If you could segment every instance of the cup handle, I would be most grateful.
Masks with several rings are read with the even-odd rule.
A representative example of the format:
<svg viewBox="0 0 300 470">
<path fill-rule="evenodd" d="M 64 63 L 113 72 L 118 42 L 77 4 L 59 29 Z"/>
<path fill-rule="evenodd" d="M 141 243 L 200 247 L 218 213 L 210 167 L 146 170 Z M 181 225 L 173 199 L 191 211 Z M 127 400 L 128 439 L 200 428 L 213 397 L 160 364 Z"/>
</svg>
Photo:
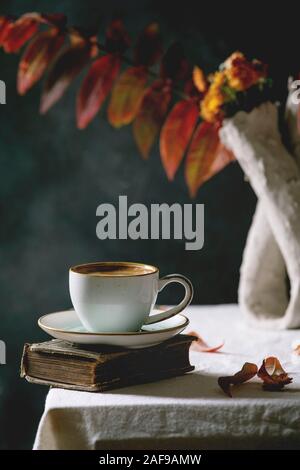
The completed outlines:
<svg viewBox="0 0 300 470">
<path fill-rule="evenodd" d="M 193 297 L 193 286 L 190 280 L 184 276 L 179 274 L 172 274 L 164 277 L 158 280 L 158 292 L 161 292 L 165 286 L 171 283 L 177 283 L 182 284 L 185 288 L 185 295 L 182 301 L 176 306 L 168 310 L 158 314 L 152 315 L 148 317 L 144 324 L 147 325 L 159 322 L 170 318 L 181 312 L 183 310 L 189 305 Z"/>
</svg>

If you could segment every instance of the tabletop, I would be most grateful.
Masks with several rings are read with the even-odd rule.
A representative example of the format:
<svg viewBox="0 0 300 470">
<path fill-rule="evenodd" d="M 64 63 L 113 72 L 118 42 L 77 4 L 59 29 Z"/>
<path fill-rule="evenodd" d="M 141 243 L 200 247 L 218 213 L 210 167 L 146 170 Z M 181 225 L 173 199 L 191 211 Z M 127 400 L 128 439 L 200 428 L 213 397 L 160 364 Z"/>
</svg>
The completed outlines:
<svg viewBox="0 0 300 470">
<path fill-rule="evenodd" d="M 185 312 L 191 322 L 186 331 L 196 330 L 209 344 L 215 345 L 224 338 L 224 347 L 217 353 L 190 352 L 190 361 L 195 367 L 194 371 L 185 375 L 149 384 L 138 385 L 102 393 L 93 393 L 56 389 L 51 389 L 48 394 L 43 415 L 38 428 L 33 449 L 222 449 L 233 449 L 300 448 L 300 363 L 292 360 L 292 342 L 300 337 L 300 330 L 274 331 L 255 329 L 247 325 L 237 305 L 220 305 L 216 306 L 190 306 Z M 226 396 L 218 386 L 217 377 L 236 373 L 245 362 L 255 362 L 259 368 L 265 356 L 277 356 L 284 368 L 293 378 L 293 382 L 280 392 L 263 391 L 259 378 L 254 378 L 248 383 L 234 387 L 232 399 Z"/>
</svg>

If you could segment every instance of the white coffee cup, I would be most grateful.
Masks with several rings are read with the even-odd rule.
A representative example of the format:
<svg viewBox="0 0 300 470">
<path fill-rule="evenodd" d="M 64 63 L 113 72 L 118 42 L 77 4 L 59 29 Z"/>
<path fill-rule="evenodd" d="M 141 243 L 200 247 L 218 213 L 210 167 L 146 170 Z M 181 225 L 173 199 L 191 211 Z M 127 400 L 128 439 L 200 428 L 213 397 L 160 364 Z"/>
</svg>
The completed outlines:
<svg viewBox="0 0 300 470">
<path fill-rule="evenodd" d="M 159 279 L 159 271 L 157 267 L 139 263 L 123 262 L 98 262 L 79 265 L 69 268 L 69 286 L 71 299 L 75 310 L 82 324 L 90 332 L 130 332 L 139 331 L 144 324 L 149 324 L 161 321 L 180 313 L 191 301 L 193 296 L 193 286 L 187 278 L 179 274 L 172 274 Z M 182 284 L 185 288 L 185 297 L 177 306 L 161 313 L 149 316 L 155 304 L 158 293 L 168 284 L 174 282 Z"/>
</svg>

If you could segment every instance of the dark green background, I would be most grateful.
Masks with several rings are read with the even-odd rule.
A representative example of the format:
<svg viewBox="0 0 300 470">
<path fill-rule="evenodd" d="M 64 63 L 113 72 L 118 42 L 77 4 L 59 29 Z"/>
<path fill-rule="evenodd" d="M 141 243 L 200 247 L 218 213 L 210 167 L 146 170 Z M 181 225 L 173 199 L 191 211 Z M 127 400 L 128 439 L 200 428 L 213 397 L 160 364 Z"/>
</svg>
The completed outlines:
<svg viewBox="0 0 300 470">
<path fill-rule="evenodd" d="M 77 79 L 60 102 L 44 118 L 38 114 L 40 83 L 24 97 L 16 95 L 16 74 L 19 55 L 7 55 L 0 51 L 0 78 L 7 84 L 7 104 L 0 106 L 0 198 L 1 232 L 0 259 L 1 320 L 0 337 L 7 343 L 7 365 L 0 368 L 0 448 L 31 448 L 47 389 L 27 384 L 17 376 L 23 343 L 47 339 L 37 326 L 37 319 L 41 314 L 70 307 L 68 291 L 68 267 L 77 263 L 96 260 L 137 260 L 159 265 L 162 274 L 180 272 L 191 278 L 195 287 L 194 302 L 202 304 L 235 302 L 242 251 L 255 203 L 254 195 L 237 164 L 233 164 L 201 188 L 194 203 L 205 203 L 205 247 L 199 252 L 185 251 L 183 241 L 99 241 L 96 237 L 96 207 L 102 202 L 116 203 L 119 195 L 126 194 L 130 203 L 190 203 L 181 168 L 173 184 L 167 181 L 159 157 L 157 144 L 148 162 L 143 161 L 138 154 L 129 127 L 116 132 L 107 122 L 104 109 L 85 131 L 78 131 L 74 123 L 75 94 L 82 76 Z M 239 49 L 269 62 L 280 94 L 284 90 L 288 73 L 294 70 L 298 62 L 297 44 L 299 27 L 294 2 L 279 8 L 270 2 L 260 2 L 259 6 L 252 2 L 215 2 L 210 5 L 200 1 L 171 2 L 146 0 L 101 2 L 96 0 L 68 1 L 1 1 L 0 13 L 20 14 L 27 11 L 65 12 L 71 24 L 98 26 L 102 32 L 114 13 L 121 13 L 132 36 L 153 20 L 160 22 L 166 45 L 175 39 L 181 40 L 191 61 L 200 65 L 208 72 L 213 70 L 232 51 Z M 176 302 L 180 293 L 167 291 L 161 302 Z M 289 31 L 283 38 L 283 24 Z"/>
</svg>

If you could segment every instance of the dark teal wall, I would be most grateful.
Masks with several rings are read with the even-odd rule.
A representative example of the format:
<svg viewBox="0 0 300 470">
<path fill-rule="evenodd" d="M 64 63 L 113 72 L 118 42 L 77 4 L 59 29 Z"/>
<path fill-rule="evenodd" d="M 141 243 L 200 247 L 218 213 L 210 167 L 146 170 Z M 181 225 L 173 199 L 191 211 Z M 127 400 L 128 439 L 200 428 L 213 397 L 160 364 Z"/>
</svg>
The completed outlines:
<svg viewBox="0 0 300 470">
<path fill-rule="evenodd" d="M 191 278 L 195 287 L 195 302 L 200 304 L 235 302 L 238 283 L 238 271 L 246 235 L 254 208 L 255 198 L 236 163 L 232 165 L 201 188 L 195 202 L 205 204 L 205 247 L 199 252 L 185 251 L 183 241 L 99 241 L 95 234 L 96 221 L 95 209 L 102 202 L 116 202 L 119 194 L 127 194 L 130 203 L 173 202 L 190 203 L 181 168 L 173 184 L 168 182 L 162 168 L 156 145 L 148 162 L 141 160 L 136 149 L 130 129 L 113 130 L 107 122 L 104 109 L 85 131 L 78 131 L 75 126 L 74 110 L 75 94 L 81 77 L 75 82 L 62 100 L 43 118 L 38 113 L 40 84 L 22 98 L 17 95 L 15 89 L 18 55 L 6 55 L 0 51 L 0 78 L 7 83 L 7 105 L 0 107 L 0 206 L 1 222 L 0 269 L 1 317 L 0 338 L 7 342 L 7 365 L 0 368 L 0 396 L 1 448 L 18 448 L 31 446 L 47 389 L 27 384 L 17 376 L 23 343 L 43 340 L 47 337 L 38 329 L 37 320 L 42 313 L 70 307 L 68 291 L 68 266 L 84 261 L 125 259 L 144 261 L 159 265 L 162 273 L 180 272 Z M 203 8 L 204 2 L 181 2 L 181 7 L 162 1 L 108 1 L 50 1 L 2 1 L 0 7 L 0 13 L 21 13 L 31 10 L 66 13 L 73 24 L 104 26 L 115 11 L 123 13 L 125 22 L 133 36 L 150 21 L 157 20 L 161 24 L 167 44 L 174 39 L 182 40 L 192 61 L 200 63 L 207 71 L 211 70 L 235 49 L 242 49 L 269 59 L 279 79 L 280 88 L 294 60 L 277 49 L 279 42 L 275 26 L 267 31 L 266 26 L 268 18 L 260 9 L 258 13 L 230 9 L 226 2 L 226 12 L 218 15 L 217 2 L 212 10 L 206 14 Z M 175 297 L 168 292 L 163 299 L 164 302 L 174 302 Z"/>
</svg>

